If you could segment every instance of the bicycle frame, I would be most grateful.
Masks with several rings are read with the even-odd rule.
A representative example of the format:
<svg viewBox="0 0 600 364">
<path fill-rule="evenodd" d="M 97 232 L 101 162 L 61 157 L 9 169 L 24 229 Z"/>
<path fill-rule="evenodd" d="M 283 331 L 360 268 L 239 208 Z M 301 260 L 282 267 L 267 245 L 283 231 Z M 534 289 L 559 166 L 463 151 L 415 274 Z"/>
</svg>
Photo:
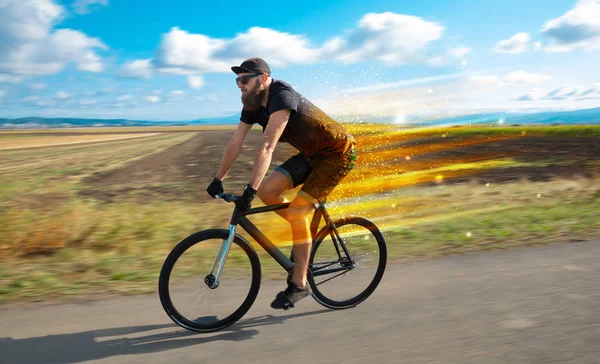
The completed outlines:
<svg viewBox="0 0 600 364">
<path fill-rule="evenodd" d="M 215 267 L 218 267 L 212 287 L 216 288 L 230 248 L 236 233 L 236 229 L 238 225 L 244 229 L 270 256 L 288 272 L 292 271 L 294 267 L 294 263 L 262 233 L 246 216 L 285 209 L 289 207 L 290 203 L 284 203 L 249 209 L 246 211 L 242 211 L 235 207 L 230 224 L 228 239 L 223 241 L 220 246 L 217 254 L 213 263 L 210 275 L 213 275 Z M 310 225 L 311 237 L 314 239 L 322 217 L 324 218 L 326 225 L 331 227 L 333 232 L 332 239 L 340 260 L 342 259 L 341 253 L 338 245 L 340 245 L 348 258 L 350 255 L 338 232 L 336 227 L 326 210 L 324 204 L 316 202 L 315 207 L 315 211 Z M 353 268 L 339 268 L 323 269 L 329 266 L 336 263 L 334 262 L 311 273 L 315 276 L 337 272 L 351 269 Z"/>
</svg>

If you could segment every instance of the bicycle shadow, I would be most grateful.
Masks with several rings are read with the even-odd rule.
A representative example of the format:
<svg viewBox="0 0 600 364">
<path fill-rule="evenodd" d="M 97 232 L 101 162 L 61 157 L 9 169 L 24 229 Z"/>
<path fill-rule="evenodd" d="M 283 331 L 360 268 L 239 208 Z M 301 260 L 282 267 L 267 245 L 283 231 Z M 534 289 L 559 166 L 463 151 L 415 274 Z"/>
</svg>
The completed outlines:
<svg viewBox="0 0 600 364">
<path fill-rule="evenodd" d="M 239 321 L 235 324 L 224 330 L 226 331 L 231 330 L 235 331 L 253 327 L 270 325 L 277 324 L 282 324 L 286 321 L 291 319 L 298 318 L 331 312 L 335 312 L 334 310 L 328 309 L 321 309 L 321 310 L 306 312 L 291 314 L 283 316 L 265 315 L 247 319 L 243 319 Z"/>
<path fill-rule="evenodd" d="M 76 333 L 51 335 L 31 338 L 15 339 L 8 337 L 0 337 L 0 351 L 4 360 L 8 363 L 30 364 L 35 363 L 53 364 L 64 363 L 75 363 L 106 358 L 114 356 L 143 354 L 175 349 L 189 346 L 206 344 L 218 341 L 241 341 L 250 339 L 259 334 L 258 330 L 251 328 L 275 324 L 281 324 L 290 319 L 313 315 L 332 311 L 325 309 L 324 310 L 301 313 L 283 316 L 266 315 L 243 320 L 221 331 L 205 334 L 188 331 L 180 328 L 174 324 L 149 325 L 93 330 Z M 145 332 L 164 329 L 173 328 L 173 331 L 140 336 L 136 335 Z M 129 335 L 133 337 L 121 337 Z"/>
</svg>

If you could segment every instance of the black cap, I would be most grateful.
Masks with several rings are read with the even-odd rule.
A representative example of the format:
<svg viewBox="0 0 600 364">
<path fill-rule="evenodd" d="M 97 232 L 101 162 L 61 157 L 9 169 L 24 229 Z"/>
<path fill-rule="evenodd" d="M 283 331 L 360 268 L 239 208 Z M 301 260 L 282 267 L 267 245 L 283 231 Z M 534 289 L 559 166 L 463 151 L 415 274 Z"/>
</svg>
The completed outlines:
<svg viewBox="0 0 600 364">
<path fill-rule="evenodd" d="M 232 71 L 237 74 L 242 73 L 264 73 L 270 76 L 271 75 L 271 71 L 266 61 L 260 58 L 256 57 L 245 60 L 240 66 L 235 66 L 231 67 Z"/>
</svg>

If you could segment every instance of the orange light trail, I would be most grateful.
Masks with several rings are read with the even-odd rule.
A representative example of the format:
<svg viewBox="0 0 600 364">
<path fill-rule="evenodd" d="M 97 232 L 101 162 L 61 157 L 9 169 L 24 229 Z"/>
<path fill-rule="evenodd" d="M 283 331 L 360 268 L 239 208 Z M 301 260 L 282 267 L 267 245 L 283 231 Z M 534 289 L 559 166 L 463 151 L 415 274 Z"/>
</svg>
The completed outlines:
<svg viewBox="0 0 600 364">
<path fill-rule="evenodd" d="M 451 128 L 398 130 L 396 125 L 361 125 L 349 126 L 357 142 L 358 158 L 356 166 L 334 190 L 330 196 L 327 204 L 332 213 L 338 216 L 361 215 L 376 219 L 386 225 L 397 224 L 397 218 L 429 208 L 414 198 L 400 197 L 395 193 L 401 189 L 425 184 L 440 185 L 453 178 L 475 175 L 486 170 L 507 167 L 515 163 L 514 159 L 520 153 L 513 150 L 504 150 L 501 146 L 503 142 L 524 137 L 518 129 L 500 136 L 478 134 L 466 128 L 460 128 L 460 132 L 466 130 L 471 133 L 453 132 L 458 129 Z M 281 245 L 291 245 L 289 226 L 268 223 L 263 227 Z"/>
</svg>

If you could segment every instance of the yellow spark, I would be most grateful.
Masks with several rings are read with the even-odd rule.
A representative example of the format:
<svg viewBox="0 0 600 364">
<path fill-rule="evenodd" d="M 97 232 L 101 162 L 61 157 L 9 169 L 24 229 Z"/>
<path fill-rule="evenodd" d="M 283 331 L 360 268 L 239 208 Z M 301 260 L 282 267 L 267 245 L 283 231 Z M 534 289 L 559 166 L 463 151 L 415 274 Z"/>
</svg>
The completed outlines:
<svg viewBox="0 0 600 364">
<path fill-rule="evenodd" d="M 465 234 L 467 238 L 471 238 L 472 237 L 472 233 L 470 232 L 468 232 Z"/>
<path fill-rule="evenodd" d="M 435 177 L 435 181 L 436 183 L 440 183 L 443 182 L 444 177 L 442 176 L 444 175 L 436 175 Z"/>
</svg>

